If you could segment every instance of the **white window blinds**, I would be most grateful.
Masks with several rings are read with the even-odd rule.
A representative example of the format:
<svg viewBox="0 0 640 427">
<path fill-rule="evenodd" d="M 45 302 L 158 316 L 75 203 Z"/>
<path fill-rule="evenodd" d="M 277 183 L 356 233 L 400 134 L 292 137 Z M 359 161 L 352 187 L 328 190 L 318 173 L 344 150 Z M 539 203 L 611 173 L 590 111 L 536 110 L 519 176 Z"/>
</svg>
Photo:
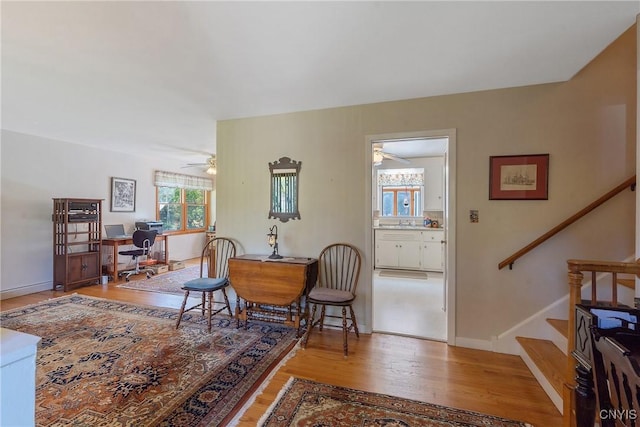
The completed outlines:
<svg viewBox="0 0 640 427">
<path fill-rule="evenodd" d="M 206 178 L 165 171 L 156 171 L 155 174 L 154 185 L 158 187 L 173 187 L 193 189 L 199 189 L 209 191 L 213 190 L 213 180 Z"/>
</svg>

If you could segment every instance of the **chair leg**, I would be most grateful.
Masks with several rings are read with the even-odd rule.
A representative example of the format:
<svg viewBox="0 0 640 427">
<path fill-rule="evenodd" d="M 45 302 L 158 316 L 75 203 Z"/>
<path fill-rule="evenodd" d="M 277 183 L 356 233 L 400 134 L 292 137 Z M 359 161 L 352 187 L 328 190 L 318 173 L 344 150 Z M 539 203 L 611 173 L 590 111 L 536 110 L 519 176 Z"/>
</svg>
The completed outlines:
<svg viewBox="0 0 640 427">
<path fill-rule="evenodd" d="M 354 311 L 352 306 L 350 304 L 349 309 L 350 309 L 351 321 L 354 328 L 354 332 L 355 332 L 357 338 L 359 338 L 359 332 L 355 315 Z"/>
<path fill-rule="evenodd" d="M 222 287 L 222 291 L 226 306 L 230 317 L 234 316 L 232 314 L 232 312 L 230 306 L 229 300 L 225 289 L 223 288 Z"/>
<path fill-rule="evenodd" d="M 237 320 L 237 328 L 241 327 L 240 326 L 240 320 L 241 308 L 240 304 L 241 304 L 239 296 L 236 296 L 236 307 L 235 311 Z"/>
<path fill-rule="evenodd" d="M 348 333 L 347 322 L 346 311 L 346 307 L 343 306 L 342 309 L 343 330 L 343 344 L 344 356 L 346 357 L 348 354 L 348 348 L 347 337 Z"/>
<path fill-rule="evenodd" d="M 211 292 L 208 292 L 208 331 L 210 334 L 211 330 L 212 324 L 212 319 L 213 291 L 209 291 Z M 203 291 L 203 295 L 205 294 Z"/>
<path fill-rule="evenodd" d="M 321 309 L 321 313 L 319 323 L 319 329 L 322 333 L 325 317 L 325 312 L 326 306 L 324 305 L 322 305 Z"/>
<path fill-rule="evenodd" d="M 309 338 L 309 336 L 314 325 L 313 319 L 314 319 L 317 307 L 316 303 L 315 305 L 314 303 L 312 310 L 311 317 L 307 319 L 307 329 L 303 338 L 302 343 L 302 347 L 305 349 Z"/>
<path fill-rule="evenodd" d="M 185 309 L 189 293 L 189 292 L 187 289 L 185 292 L 185 296 L 180 309 L 176 325 L 176 329 L 178 329 L 180 323 Z"/>
<path fill-rule="evenodd" d="M 201 310 L 201 313 L 204 318 L 206 306 L 206 292 L 202 292 Z"/>
</svg>

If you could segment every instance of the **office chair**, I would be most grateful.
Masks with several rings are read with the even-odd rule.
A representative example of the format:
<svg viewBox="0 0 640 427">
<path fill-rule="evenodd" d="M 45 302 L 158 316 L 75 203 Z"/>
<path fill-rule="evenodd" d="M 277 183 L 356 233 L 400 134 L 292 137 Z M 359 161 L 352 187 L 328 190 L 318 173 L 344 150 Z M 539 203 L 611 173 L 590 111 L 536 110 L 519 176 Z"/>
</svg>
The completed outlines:
<svg viewBox="0 0 640 427">
<path fill-rule="evenodd" d="M 148 278 L 155 273 L 148 268 L 140 269 L 139 258 L 142 256 L 148 256 L 155 241 L 157 231 L 153 230 L 136 230 L 133 234 L 132 239 L 136 249 L 121 251 L 117 252 L 121 255 L 131 256 L 134 261 L 135 259 L 135 269 L 122 272 L 119 276 L 125 276 L 126 282 L 130 281 L 130 276 L 144 272 L 146 272 L 147 278 Z"/>
</svg>

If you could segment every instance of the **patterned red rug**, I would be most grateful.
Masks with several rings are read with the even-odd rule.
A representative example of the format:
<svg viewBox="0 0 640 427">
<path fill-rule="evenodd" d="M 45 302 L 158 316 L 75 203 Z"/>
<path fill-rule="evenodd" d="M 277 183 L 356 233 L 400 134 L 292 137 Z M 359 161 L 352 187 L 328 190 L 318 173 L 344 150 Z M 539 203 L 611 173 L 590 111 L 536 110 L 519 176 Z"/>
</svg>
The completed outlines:
<svg viewBox="0 0 640 427">
<path fill-rule="evenodd" d="M 131 289 L 154 292 L 165 293 L 183 296 L 184 292 L 181 288 L 184 283 L 189 280 L 194 279 L 199 277 L 200 267 L 197 265 L 178 270 L 151 276 L 148 280 L 144 274 L 137 275 L 129 282 L 117 285 L 117 287 Z M 206 269 L 206 264 L 204 268 Z"/>
<path fill-rule="evenodd" d="M 296 329 L 260 322 L 250 322 L 248 330 L 236 328 L 236 320 L 216 314 L 212 334 L 207 333 L 206 322 L 198 312 L 184 317 L 179 330 L 175 329 L 177 310 L 145 306 L 74 295 L 50 300 L 39 304 L 0 313 L 2 327 L 42 337 L 37 356 L 36 391 L 36 422 L 38 426 L 64 425 L 179 426 L 224 425 L 296 342 Z"/>
<path fill-rule="evenodd" d="M 352 426 L 375 427 L 450 427 L 454 426 L 475 427 L 520 427 L 531 426 L 525 423 L 479 413 L 390 396 L 323 384 L 296 378 L 290 378 L 278 397 L 260 421 L 259 426 L 267 427 L 314 426 Z"/>
</svg>

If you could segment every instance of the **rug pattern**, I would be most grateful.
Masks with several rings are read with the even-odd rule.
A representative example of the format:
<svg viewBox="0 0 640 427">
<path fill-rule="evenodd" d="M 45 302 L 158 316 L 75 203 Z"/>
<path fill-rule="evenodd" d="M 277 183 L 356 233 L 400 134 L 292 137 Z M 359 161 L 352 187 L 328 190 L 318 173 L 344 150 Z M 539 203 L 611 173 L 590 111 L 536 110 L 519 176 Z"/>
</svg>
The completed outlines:
<svg viewBox="0 0 640 427">
<path fill-rule="evenodd" d="M 185 314 L 179 330 L 175 329 L 177 310 L 144 306 L 75 295 L 55 299 L 23 308 L 2 312 L 0 318 L 2 327 L 42 337 L 37 356 L 36 383 L 36 423 L 40 426 L 74 425 L 89 426 L 184 426 L 219 425 L 250 393 L 274 365 L 295 343 L 296 329 L 253 321 L 248 330 L 236 328 L 236 321 L 218 314 L 211 334 L 207 333 L 206 322 L 199 314 Z"/>
<path fill-rule="evenodd" d="M 200 267 L 198 265 L 184 268 L 180 270 L 164 273 L 158 275 L 152 276 L 148 279 L 142 274 L 138 276 L 133 276 L 137 279 L 121 284 L 116 287 L 122 288 L 171 294 L 183 296 L 185 291 L 180 288 L 187 281 L 193 279 L 198 278 L 200 273 Z M 205 272 L 207 267 L 204 266 Z"/>
<path fill-rule="evenodd" d="M 451 408 L 412 400 L 329 385 L 292 377 L 281 391 L 278 398 L 260 421 L 259 426 L 269 427 L 311 426 L 318 427 L 341 426 L 383 427 L 440 427 L 445 426 L 486 427 L 490 426 L 501 427 L 531 427 L 529 424 L 474 412 Z"/>
</svg>

